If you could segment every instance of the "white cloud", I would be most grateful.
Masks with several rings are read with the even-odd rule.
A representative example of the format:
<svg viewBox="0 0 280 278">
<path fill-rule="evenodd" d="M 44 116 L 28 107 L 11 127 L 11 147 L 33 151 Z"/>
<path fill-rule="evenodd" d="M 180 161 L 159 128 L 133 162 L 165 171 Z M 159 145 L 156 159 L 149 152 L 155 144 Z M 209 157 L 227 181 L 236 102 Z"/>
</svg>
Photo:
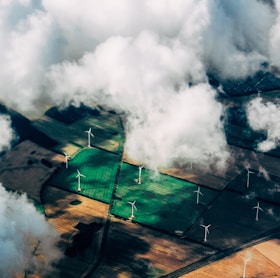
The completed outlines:
<svg viewBox="0 0 280 278">
<path fill-rule="evenodd" d="M 172 162 L 193 160 L 202 163 L 213 161 L 214 153 L 219 158 L 220 166 L 225 164 L 225 157 L 226 144 L 220 119 L 222 112 L 222 107 L 215 99 L 215 93 L 206 83 L 190 87 L 186 83 L 186 76 L 197 82 L 205 79 L 203 67 L 195 58 L 195 56 L 183 50 L 182 46 L 173 41 L 166 44 L 161 43 L 159 37 L 152 33 L 144 32 L 135 39 L 119 37 L 114 37 L 99 45 L 94 53 L 87 54 L 76 63 L 66 63 L 54 67 L 50 73 L 49 77 L 53 85 L 52 92 L 52 98 L 59 97 L 58 102 L 75 100 L 89 103 L 95 101 L 101 104 L 108 105 L 126 113 L 128 122 L 127 150 L 131 156 L 141 160 L 153 167 L 164 166 L 170 166 Z M 192 68 L 187 67 L 192 64 Z"/>
<path fill-rule="evenodd" d="M 274 66 L 280 67 L 279 47 L 280 43 L 280 31 L 279 33 L 280 27 L 280 3 L 279 1 L 275 1 L 275 5 L 277 13 L 277 19 L 275 23 L 269 32 L 269 51 L 271 64 Z"/>
<path fill-rule="evenodd" d="M 37 212 L 33 204 L 29 203 L 25 195 L 18 195 L 14 193 L 8 193 L 0 184 L 0 222 L 1 226 L 0 233 L 0 242 L 1 246 L 0 253 L 1 257 L 0 264 L 0 269 L 1 277 L 13 277 L 17 273 L 24 273 L 24 270 L 28 270 L 32 271 L 39 270 L 43 273 L 51 269 L 51 263 L 59 259 L 61 255 L 54 243 L 57 243 L 58 235 L 55 230 L 45 219 L 43 215 Z M 33 253 L 36 245 L 41 256 L 37 256 Z M 44 256 L 42 260 L 42 255 Z"/>
<path fill-rule="evenodd" d="M 13 130 L 11 126 L 11 121 L 8 115 L 0 115 L 0 152 L 4 150 L 9 149 L 11 143 L 14 138 L 14 134 Z"/>
<path fill-rule="evenodd" d="M 215 92 L 210 89 L 206 84 L 201 84 L 190 88 L 187 87 L 178 92 L 176 96 L 171 99 L 166 101 L 162 107 L 162 102 L 154 104 L 153 112 L 146 115 L 145 120 L 140 117 L 129 118 L 128 121 L 129 130 L 126 145 L 129 154 L 134 158 L 140 161 L 144 161 L 153 167 L 167 167 L 175 164 L 184 166 L 187 163 L 196 163 L 203 164 L 205 170 L 213 164 L 216 164 L 217 168 L 222 169 L 225 167 L 228 156 L 226 142 L 220 117 L 222 111 L 222 107 L 215 99 Z"/>
<path fill-rule="evenodd" d="M 40 108 L 40 100 L 57 104 L 82 101 L 90 105 L 95 101 L 127 114 L 128 122 L 127 149 L 137 156 L 130 142 L 137 140 L 136 147 L 144 140 L 144 135 L 137 139 L 135 135 L 149 132 L 153 135 L 146 144 L 143 159 L 149 154 L 155 161 L 148 161 L 154 165 L 159 165 L 159 158 L 155 158 L 162 152 L 162 164 L 168 165 L 180 158 L 174 150 L 177 143 L 177 151 L 189 157 L 190 138 L 197 136 L 200 145 L 193 145 L 192 158 L 204 163 L 207 157 L 213 157 L 213 140 L 217 144 L 215 151 L 224 153 L 225 143 L 220 120 L 223 110 L 215 100 L 215 94 L 207 85 L 207 72 L 215 70 L 220 76 L 227 78 L 242 78 L 252 74 L 260 68 L 262 63 L 271 60 L 273 49 L 270 45 L 274 42 L 273 35 L 278 27 L 277 15 L 278 11 L 262 1 L 236 0 L 223 1 L 215 0 L 134 0 L 105 1 L 87 0 L 82 3 L 77 0 L 69 1 L 63 0 L 21 1 L 11 0 L 0 3 L 0 38 L 2 43 L 0 47 L 0 57 L 2 64 L 0 71 L 0 100 L 23 111 Z M 214 115 L 207 116 L 195 103 L 201 103 L 201 98 L 196 96 L 200 90 L 204 91 L 203 97 L 209 102 L 203 108 Z M 161 141 L 171 130 L 173 134 L 164 146 Z M 181 131 L 190 125 L 193 135 Z M 190 124 L 188 119 L 198 121 L 198 125 Z M 162 149 L 171 148 L 163 153 Z M 192 111 L 192 116 L 185 111 Z M 189 99 L 189 93 L 194 95 Z"/>
<path fill-rule="evenodd" d="M 265 133 L 267 137 L 266 139 L 258 144 L 258 149 L 261 151 L 266 152 L 277 147 L 280 141 L 280 125 L 279 121 L 280 115 L 280 108 L 279 104 L 270 102 L 263 103 L 261 96 L 252 100 L 247 106 L 247 115 L 249 123 L 252 128 L 257 131 L 261 131 Z"/>
<path fill-rule="evenodd" d="M 221 1 L 212 0 L 214 1 L 208 1 L 210 18 L 209 28 L 207 29 L 203 39 L 205 59 L 210 69 L 216 70 L 219 75 L 225 78 L 243 78 L 253 74 L 260 69 L 262 63 L 269 61 L 268 55 L 269 49 L 269 31 L 272 27 L 275 21 L 275 14 L 270 6 L 260 1 L 243 0 Z"/>
<path fill-rule="evenodd" d="M 53 62 L 58 61 L 57 56 L 60 52 L 58 48 L 54 49 L 57 43 L 57 31 L 53 29 L 54 23 L 51 15 L 43 11 L 31 6 L 31 2 L 25 1 L 20 2 L 16 1 L 11 1 L 5 4 L 0 4 L 0 36 L 1 40 L 0 51 L 0 57 L 2 65 L 0 69 L 0 98 L 4 103 L 12 106 L 21 111 L 36 110 L 34 102 L 39 99 L 42 93 L 42 83 L 47 66 Z"/>
</svg>

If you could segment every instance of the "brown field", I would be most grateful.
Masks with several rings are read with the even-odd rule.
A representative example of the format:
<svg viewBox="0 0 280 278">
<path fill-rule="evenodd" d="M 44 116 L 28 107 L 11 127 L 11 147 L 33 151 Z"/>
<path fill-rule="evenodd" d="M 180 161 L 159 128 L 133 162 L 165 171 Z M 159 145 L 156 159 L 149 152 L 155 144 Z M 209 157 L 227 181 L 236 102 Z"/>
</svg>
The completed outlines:
<svg viewBox="0 0 280 278">
<path fill-rule="evenodd" d="M 2 159 L 0 165 L 0 180 L 4 186 L 12 190 L 27 193 L 28 196 L 40 202 L 40 193 L 43 185 L 51 176 L 64 160 L 64 156 L 57 154 L 38 145 L 31 141 L 24 141 L 16 146 L 13 150 L 9 151 Z"/>
<path fill-rule="evenodd" d="M 185 278 L 214 278 L 218 277 L 229 278 L 237 277 L 238 278 L 243 276 L 244 266 L 244 259 L 248 260 L 246 267 L 246 278 L 271 278 L 280 277 L 280 261 L 279 257 L 280 247 L 280 239 L 274 239 L 257 245 L 236 253 L 234 255 L 210 264 L 180 277 Z"/>
<path fill-rule="evenodd" d="M 54 224 L 56 228 L 61 235 L 61 239 L 58 244 L 63 252 L 72 244 L 73 236 L 78 233 L 78 229 L 74 227 L 80 222 L 87 224 L 94 222 L 104 224 L 108 214 L 108 205 L 79 195 L 71 193 L 49 186 L 47 186 L 44 191 L 43 195 L 43 199 L 46 215 L 49 222 Z M 81 252 L 72 257 L 66 256 L 59 263 L 57 267 L 59 273 L 51 276 L 54 277 L 80 277 L 89 271 L 95 263 L 98 257 L 99 249 L 104 229 L 102 228 L 95 236 L 89 247 Z"/>
<path fill-rule="evenodd" d="M 127 221 L 120 220 L 116 218 L 112 217 L 106 247 L 105 257 L 101 265 L 92 277 L 154 277 L 171 272 L 186 265 L 195 262 L 208 255 L 213 254 L 214 250 L 205 246 L 192 242 L 187 241 L 161 233 Z"/>
</svg>

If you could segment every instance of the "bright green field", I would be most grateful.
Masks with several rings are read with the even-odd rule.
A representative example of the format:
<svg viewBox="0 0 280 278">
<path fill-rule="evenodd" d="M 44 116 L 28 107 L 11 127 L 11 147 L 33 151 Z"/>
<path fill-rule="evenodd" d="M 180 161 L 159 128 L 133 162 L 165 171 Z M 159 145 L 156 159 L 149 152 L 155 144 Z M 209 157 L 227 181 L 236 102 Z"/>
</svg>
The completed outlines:
<svg viewBox="0 0 280 278">
<path fill-rule="evenodd" d="M 59 169 L 58 173 L 54 175 L 50 182 L 52 184 L 56 186 L 73 192 L 78 193 L 77 188 L 78 190 L 77 170 L 87 177 L 81 177 L 81 190 L 80 194 L 106 203 L 110 203 L 113 189 L 119 164 L 119 156 L 115 154 L 104 151 L 94 148 L 85 148 L 74 156 L 68 163 L 68 168 L 63 166 Z"/>
<path fill-rule="evenodd" d="M 152 227 L 172 233 L 177 230 L 181 231 L 185 231 L 191 226 L 207 207 L 208 204 L 217 196 L 218 192 L 207 188 L 201 187 L 202 196 L 200 196 L 200 204 L 196 205 L 196 193 L 192 191 L 197 190 L 197 185 L 183 180 L 160 174 L 156 175 L 152 172 L 142 168 L 142 184 L 137 184 L 139 170 L 138 167 L 123 162 L 121 169 L 118 186 L 111 214 L 127 219 L 131 216 L 131 206 L 128 201 L 132 202 L 136 200 L 135 204 L 137 209 L 134 213 L 134 221 Z"/>
</svg>

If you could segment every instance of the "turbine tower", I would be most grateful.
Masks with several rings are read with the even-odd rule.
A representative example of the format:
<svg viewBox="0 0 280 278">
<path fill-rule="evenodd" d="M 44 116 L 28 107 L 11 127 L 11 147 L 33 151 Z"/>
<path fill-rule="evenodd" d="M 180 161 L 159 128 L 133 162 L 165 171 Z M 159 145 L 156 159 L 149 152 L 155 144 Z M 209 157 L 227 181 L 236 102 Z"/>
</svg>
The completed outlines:
<svg viewBox="0 0 280 278">
<path fill-rule="evenodd" d="M 200 186 L 198 186 L 197 190 L 196 190 L 192 192 L 196 193 L 197 200 L 196 203 L 199 204 L 199 199 L 200 195 L 203 195 L 203 193 L 201 193 L 200 188 Z"/>
<path fill-rule="evenodd" d="M 259 202 L 257 202 L 257 206 L 254 206 L 253 209 L 256 209 L 256 215 L 255 220 L 258 221 L 259 221 L 259 211 L 263 211 L 264 210 L 260 207 Z"/>
<path fill-rule="evenodd" d="M 209 234 L 209 228 L 211 225 L 212 224 L 205 225 L 201 224 L 201 225 L 204 229 L 204 242 L 207 242 L 207 234 Z"/>
<path fill-rule="evenodd" d="M 247 171 L 247 180 L 246 187 L 249 188 L 250 178 L 250 174 L 255 173 L 253 172 L 248 169 L 246 169 Z"/>
<path fill-rule="evenodd" d="M 244 260 L 243 273 L 242 278 L 246 278 L 246 268 L 247 264 L 249 261 L 249 260 L 244 258 Z"/>
<path fill-rule="evenodd" d="M 134 202 L 126 202 L 129 203 L 131 206 L 131 214 L 130 218 L 133 219 L 134 217 L 134 210 L 138 210 L 137 209 L 135 205 L 136 201 L 132 201 Z"/>
<path fill-rule="evenodd" d="M 87 177 L 85 175 L 81 174 L 79 170 L 77 170 L 77 174 L 76 178 L 78 179 L 78 187 L 77 191 L 80 192 L 81 191 L 80 180 L 81 177 Z"/>
<path fill-rule="evenodd" d="M 91 137 L 94 137 L 93 133 L 91 132 L 91 128 L 90 126 L 89 130 L 85 131 L 88 135 L 88 147 L 91 147 Z"/>
<path fill-rule="evenodd" d="M 71 157 L 71 156 L 64 152 L 65 160 L 65 167 L 68 168 L 68 162 Z"/>
<path fill-rule="evenodd" d="M 139 166 L 138 170 L 139 168 L 138 177 L 138 182 L 136 183 L 141 184 L 142 181 L 141 180 L 142 169 L 144 168 L 143 164 L 142 166 Z"/>
</svg>

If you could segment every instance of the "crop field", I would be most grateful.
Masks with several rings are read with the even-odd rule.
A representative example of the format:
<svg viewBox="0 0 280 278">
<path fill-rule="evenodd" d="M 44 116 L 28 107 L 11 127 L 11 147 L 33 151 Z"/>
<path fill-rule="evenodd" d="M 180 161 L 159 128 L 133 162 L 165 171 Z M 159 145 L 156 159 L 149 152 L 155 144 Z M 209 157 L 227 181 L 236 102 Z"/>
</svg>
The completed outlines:
<svg viewBox="0 0 280 278">
<path fill-rule="evenodd" d="M 131 218 L 132 206 L 129 202 L 135 202 L 136 209 L 134 209 L 134 221 L 151 227 L 171 233 L 185 232 L 200 216 L 217 195 L 218 191 L 203 187 L 200 188 L 201 193 L 199 203 L 197 204 L 196 190 L 198 186 L 192 183 L 165 175 L 155 173 L 146 169 L 142 169 L 141 176 L 141 184 L 138 184 L 139 174 L 139 170 L 138 166 L 123 163 L 121 169 L 118 186 L 111 213 L 119 217 L 127 219 Z"/>
<path fill-rule="evenodd" d="M 250 197 L 250 196 L 262 200 L 273 203 L 280 206 L 280 178 L 274 175 L 270 174 L 268 178 L 261 174 L 256 171 L 251 171 L 249 176 L 248 189 L 247 186 L 247 171 L 245 170 L 241 174 L 237 176 L 235 180 L 229 184 L 228 189 L 233 191 L 244 195 Z"/>
<path fill-rule="evenodd" d="M 161 277 L 161 275 L 166 274 L 186 265 L 194 263 L 216 251 L 204 245 L 193 242 L 187 241 L 176 236 L 172 236 L 140 225 L 136 225 L 129 221 L 125 221 L 115 217 L 111 217 L 110 228 L 108 235 L 104 259 L 97 271 L 92 277 L 131 277 L 135 278 L 150 277 Z"/>
<path fill-rule="evenodd" d="M 245 277 L 243 274 L 244 268 L 244 260 L 247 259 L 246 269 L 246 277 L 264 278 L 273 278 L 279 277 L 279 273 L 280 269 L 279 264 L 274 262 L 278 260 L 274 260 L 269 255 L 277 253 L 276 258 L 278 258 L 278 254 L 277 249 L 279 250 L 277 245 L 279 245 L 279 240 L 272 240 L 274 241 L 266 242 L 262 243 L 250 248 L 243 250 L 221 260 L 219 260 L 210 264 L 193 271 L 193 272 L 184 275 L 180 278 L 214 278 L 219 277 L 228 278 L 232 278 L 234 277 L 239 278 Z M 262 253 L 262 249 L 270 248 L 269 252 Z"/>
<path fill-rule="evenodd" d="M 106 203 L 110 202 L 114 185 L 119 163 L 119 156 L 115 154 L 100 150 L 96 148 L 85 148 L 74 156 L 68 163 L 68 168 L 64 167 L 64 166 L 59 169 L 58 173 L 54 175 L 49 183 L 63 189 L 78 193 L 78 185 L 77 170 L 86 177 L 80 176 L 80 184 L 81 190 L 79 194 L 101 201 Z"/>
<path fill-rule="evenodd" d="M 124 138 L 123 136 L 121 123 L 119 117 L 115 115 L 111 115 L 109 116 L 89 117 L 78 121 L 72 124 L 72 128 L 76 130 L 80 130 L 80 132 L 83 136 L 83 145 L 87 145 L 87 135 L 84 131 L 89 129 L 90 126 L 92 128 L 92 132 L 94 136 L 91 140 L 93 146 L 95 146 L 111 151 L 111 152 L 122 153 L 123 144 Z"/>
<path fill-rule="evenodd" d="M 88 116 L 78 120 L 70 124 L 65 124 L 64 122 L 56 120 L 50 117 L 44 117 L 40 119 L 33 122 L 33 126 L 53 139 L 59 142 L 61 148 L 65 147 L 66 145 L 71 144 L 82 148 L 88 145 L 86 130 L 87 130 L 91 127 L 94 136 L 91 140 L 91 145 L 99 147 L 112 152 L 118 153 L 122 153 L 123 149 L 124 138 L 123 131 L 120 118 L 118 115 L 108 113 L 104 115 L 94 116 Z"/>
</svg>

